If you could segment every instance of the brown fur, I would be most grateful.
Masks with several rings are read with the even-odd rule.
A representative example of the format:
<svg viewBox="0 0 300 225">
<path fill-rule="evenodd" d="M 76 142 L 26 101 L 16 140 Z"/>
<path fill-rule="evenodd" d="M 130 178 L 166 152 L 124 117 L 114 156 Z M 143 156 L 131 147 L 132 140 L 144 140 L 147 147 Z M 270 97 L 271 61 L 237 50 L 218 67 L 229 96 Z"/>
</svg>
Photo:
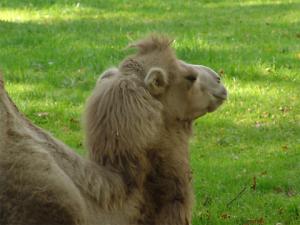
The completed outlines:
<svg viewBox="0 0 300 225">
<path fill-rule="evenodd" d="M 65 145 L 43 130 L 35 126 L 19 112 L 4 90 L 3 83 L 0 77 L 0 225 L 17 224 L 21 225 L 30 224 L 61 224 L 100 225 L 105 224 L 132 225 L 137 224 L 152 225 L 186 225 L 191 223 L 191 211 L 193 199 L 189 161 L 188 140 L 191 134 L 192 121 L 198 117 L 216 109 L 226 97 L 226 89 L 218 81 L 217 75 L 210 69 L 202 66 L 190 65 L 178 60 L 170 47 L 171 42 L 168 38 L 154 36 L 141 41 L 131 46 L 139 49 L 138 53 L 125 59 L 118 68 L 111 69 L 103 73 L 87 103 L 85 118 L 86 145 L 89 152 L 89 159 L 81 158 Z"/>
</svg>

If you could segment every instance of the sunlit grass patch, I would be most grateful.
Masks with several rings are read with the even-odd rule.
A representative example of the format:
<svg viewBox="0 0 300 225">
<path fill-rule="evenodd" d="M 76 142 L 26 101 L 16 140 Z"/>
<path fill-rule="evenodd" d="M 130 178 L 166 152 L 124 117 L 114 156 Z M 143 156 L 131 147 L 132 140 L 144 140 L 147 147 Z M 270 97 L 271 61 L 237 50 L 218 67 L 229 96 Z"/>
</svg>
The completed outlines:
<svg viewBox="0 0 300 225">
<path fill-rule="evenodd" d="M 53 6 L 53 7 L 41 9 L 29 8 L 21 8 L 17 9 L 11 8 L 0 8 L 0 20 L 10 22 L 24 23 L 25 22 L 32 22 L 43 23 L 59 21 L 66 21 L 92 14 L 93 9 L 81 9 L 75 6 L 71 7 L 64 7 L 62 8 L 58 6 Z"/>
</svg>

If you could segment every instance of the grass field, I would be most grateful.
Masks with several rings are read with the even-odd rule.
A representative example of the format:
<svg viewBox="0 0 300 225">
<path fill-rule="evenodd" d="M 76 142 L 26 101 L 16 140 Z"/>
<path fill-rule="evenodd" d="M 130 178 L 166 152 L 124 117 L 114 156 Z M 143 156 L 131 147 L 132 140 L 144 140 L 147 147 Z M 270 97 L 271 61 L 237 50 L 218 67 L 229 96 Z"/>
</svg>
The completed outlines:
<svg viewBox="0 0 300 225">
<path fill-rule="evenodd" d="M 230 98 L 220 110 L 198 120 L 195 125 L 194 137 L 191 141 L 191 160 L 194 173 L 196 200 L 193 219 L 193 225 L 207 224 L 212 225 L 225 224 L 240 225 L 263 224 L 300 225 L 300 0 L 265 1 L 261 0 L 243 1 L 225 0 L 211 1 L 161 1 L 147 0 L 143 1 L 51 0 L 0 0 L 0 67 L 6 79 L 8 91 L 21 110 L 33 121 L 40 126 L 50 131 L 81 154 L 85 153 L 83 147 L 83 136 L 80 122 L 85 100 L 91 91 L 98 76 L 104 69 L 117 64 L 128 52 L 123 48 L 130 42 L 146 35 L 151 32 L 163 32 L 176 39 L 174 46 L 179 57 L 191 63 L 207 65 L 220 72 L 230 93 Z"/>
</svg>

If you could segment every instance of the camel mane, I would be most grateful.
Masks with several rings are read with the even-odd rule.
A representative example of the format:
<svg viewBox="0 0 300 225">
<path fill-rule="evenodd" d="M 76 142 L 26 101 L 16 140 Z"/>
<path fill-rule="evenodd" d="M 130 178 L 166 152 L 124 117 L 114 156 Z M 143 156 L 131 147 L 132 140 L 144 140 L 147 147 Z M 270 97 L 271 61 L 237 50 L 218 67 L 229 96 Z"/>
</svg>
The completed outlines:
<svg viewBox="0 0 300 225">
<path fill-rule="evenodd" d="M 129 45 L 129 47 L 136 48 L 138 48 L 138 54 L 147 54 L 154 51 L 162 51 L 171 50 L 171 44 L 175 41 L 166 36 L 159 35 L 153 34 L 154 35 L 150 35 L 149 37 L 142 40 L 133 44 Z"/>
<path fill-rule="evenodd" d="M 142 180 L 138 181 L 138 172 L 142 169 L 146 169 L 145 160 L 145 149 L 149 147 L 156 137 L 159 128 L 162 122 L 161 113 L 161 103 L 155 100 L 145 88 L 143 83 L 139 79 L 134 76 L 121 76 L 115 75 L 115 77 L 108 79 L 103 79 L 98 82 L 93 93 L 89 99 L 86 106 L 85 122 L 86 140 L 86 144 L 90 154 L 91 159 L 101 165 L 110 167 L 121 171 L 126 178 L 126 182 L 132 185 L 141 185 Z"/>
</svg>

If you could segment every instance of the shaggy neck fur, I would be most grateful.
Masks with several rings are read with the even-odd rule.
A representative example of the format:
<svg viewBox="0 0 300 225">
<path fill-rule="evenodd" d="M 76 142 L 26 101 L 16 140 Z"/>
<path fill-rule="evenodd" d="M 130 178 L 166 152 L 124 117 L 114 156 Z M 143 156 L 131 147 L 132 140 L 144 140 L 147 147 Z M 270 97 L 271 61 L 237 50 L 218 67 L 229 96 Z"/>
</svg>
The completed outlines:
<svg viewBox="0 0 300 225">
<path fill-rule="evenodd" d="M 90 153 L 90 158 L 100 165 L 120 171 L 123 176 L 124 181 L 127 185 L 129 190 L 133 187 L 141 187 L 145 178 L 146 171 L 148 170 L 147 160 L 144 153 L 148 146 L 154 143 L 160 127 L 162 123 L 161 110 L 162 106 L 157 100 L 153 99 L 149 92 L 145 88 L 140 79 L 133 75 L 127 76 L 122 75 L 109 79 L 103 79 L 96 87 L 87 104 L 86 117 L 86 143 Z"/>
</svg>

